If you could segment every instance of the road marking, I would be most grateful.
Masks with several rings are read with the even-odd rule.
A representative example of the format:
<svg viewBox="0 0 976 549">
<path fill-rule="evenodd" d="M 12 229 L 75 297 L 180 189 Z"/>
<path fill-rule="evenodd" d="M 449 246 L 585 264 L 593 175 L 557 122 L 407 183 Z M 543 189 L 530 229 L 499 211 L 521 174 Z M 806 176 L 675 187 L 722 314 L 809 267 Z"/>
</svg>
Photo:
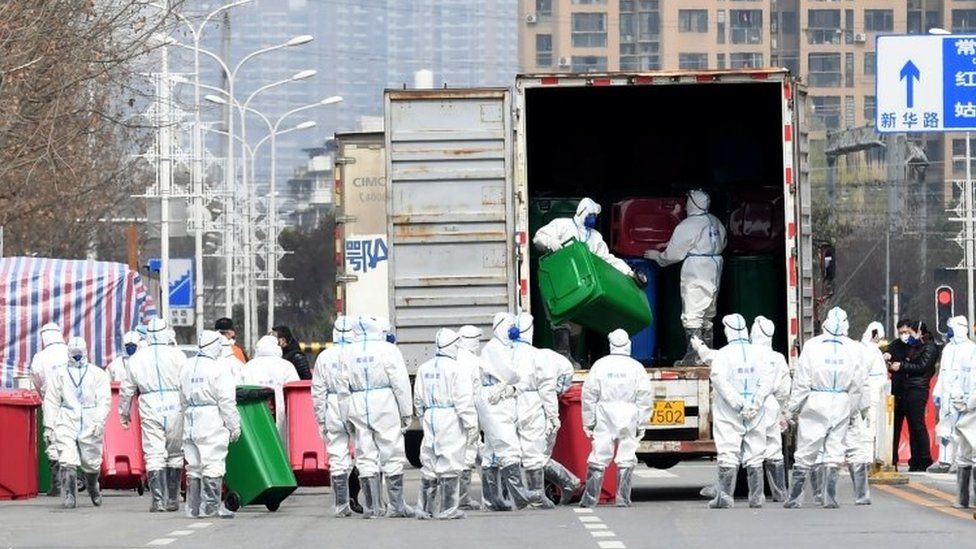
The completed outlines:
<svg viewBox="0 0 976 549">
<path fill-rule="evenodd" d="M 582 525 L 587 529 L 590 530 L 600 530 L 607 529 L 606 525 L 602 523 L 586 523 Z"/>
<path fill-rule="evenodd" d="M 638 470 L 634 472 L 634 475 L 642 479 L 670 479 L 679 478 L 679 476 L 666 470 L 650 469 Z"/>
<path fill-rule="evenodd" d="M 175 530 L 167 534 L 167 536 L 187 536 L 192 534 L 194 532 L 191 530 Z"/>
<path fill-rule="evenodd" d="M 197 522 L 189 525 L 188 526 L 189 528 L 194 529 L 201 529 L 206 528 L 212 525 L 212 523 L 208 522 Z"/>
<path fill-rule="evenodd" d="M 582 516 L 577 518 L 584 523 L 589 523 L 602 522 L 600 518 L 596 516 Z"/>
<path fill-rule="evenodd" d="M 612 531 L 606 530 L 601 530 L 597 531 L 590 531 L 591 536 L 595 538 L 606 537 L 615 537 L 615 535 Z"/>
<path fill-rule="evenodd" d="M 920 506 L 930 508 L 951 516 L 967 520 L 973 520 L 973 515 L 951 507 L 944 506 L 899 488 L 888 485 L 879 485 L 874 488 L 909 502 Z"/>
<path fill-rule="evenodd" d="M 177 540 L 174 538 L 160 538 L 151 541 L 146 544 L 148 546 L 162 546 L 169 545 Z"/>
<path fill-rule="evenodd" d="M 601 549 L 627 549 L 623 542 L 617 541 L 601 541 L 597 543 Z"/>
<path fill-rule="evenodd" d="M 956 498 L 948 493 L 938 489 L 932 488 L 923 484 L 916 483 L 912 483 L 907 486 L 912 489 L 917 490 L 935 497 L 946 501 L 950 503 L 956 503 Z"/>
<path fill-rule="evenodd" d="M 594 512 L 593 509 L 589 508 L 582 508 L 576 507 L 575 509 L 574 507 L 574 512 L 578 514 L 590 514 Z"/>
</svg>

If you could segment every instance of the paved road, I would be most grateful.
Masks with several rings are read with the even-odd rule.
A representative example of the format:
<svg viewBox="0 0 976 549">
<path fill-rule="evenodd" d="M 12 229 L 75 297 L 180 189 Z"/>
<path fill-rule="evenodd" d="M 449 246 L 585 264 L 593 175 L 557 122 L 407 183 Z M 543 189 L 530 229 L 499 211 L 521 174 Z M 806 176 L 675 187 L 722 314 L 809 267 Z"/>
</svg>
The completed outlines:
<svg viewBox="0 0 976 549">
<path fill-rule="evenodd" d="M 176 549 L 223 547 L 259 548 L 310 547 L 428 548 L 462 544 L 464 549 L 546 547 L 565 549 L 618 549 L 656 547 L 775 547 L 789 542 L 791 549 L 807 547 L 930 547 L 941 542 L 972 547 L 976 526 L 971 513 L 951 509 L 953 481 L 949 475 L 913 475 L 911 485 L 900 487 L 873 487 L 874 505 L 865 508 L 851 505 L 850 482 L 842 476 L 840 511 L 809 508 L 791 512 L 771 503 L 761 510 L 749 510 L 743 501 L 730 511 L 709 511 L 696 492 L 714 476 L 714 464 L 704 462 L 682 465 L 668 471 L 640 468 L 635 479 L 635 506 L 630 509 L 603 507 L 587 513 L 574 508 L 516 513 L 470 513 L 467 521 L 425 522 L 414 520 L 339 520 L 328 517 L 328 489 L 302 489 L 283 503 L 278 513 L 269 513 L 261 507 L 243 509 L 234 520 L 188 520 L 177 514 L 147 514 L 148 498 L 125 492 L 107 491 L 103 509 L 93 509 L 84 498 L 82 506 L 74 512 L 59 510 L 57 499 L 44 497 L 21 502 L 0 502 L 0 547 L 128 548 L 133 547 L 169 547 Z M 407 490 L 416 495 L 418 474 L 411 470 Z"/>
</svg>

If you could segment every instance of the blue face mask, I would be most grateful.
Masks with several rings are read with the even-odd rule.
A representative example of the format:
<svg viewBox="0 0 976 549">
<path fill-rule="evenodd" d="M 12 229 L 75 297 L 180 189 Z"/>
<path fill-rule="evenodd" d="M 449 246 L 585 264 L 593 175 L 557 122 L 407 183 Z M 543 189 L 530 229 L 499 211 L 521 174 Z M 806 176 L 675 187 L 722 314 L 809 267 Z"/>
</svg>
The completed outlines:
<svg viewBox="0 0 976 549">
<path fill-rule="evenodd" d="M 510 340 L 514 341 L 518 341 L 520 338 L 520 332 L 518 327 L 513 325 L 509 328 L 508 332 L 508 336 Z"/>
<path fill-rule="evenodd" d="M 125 351 L 128 356 L 132 356 L 137 351 L 138 347 L 136 344 L 129 344 L 125 345 Z"/>
<path fill-rule="evenodd" d="M 917 345 L 917 344 L 921 342 L 915 337 L 911 335 L 910 335 L 907 340 L 907 344 L 911 346 Z"/>
<path fill-rule="evenodd" d="M 595 229 L 597 225 L 597 214 L 590 214 L 585 217 L 584 222 L 584 226 L 589 229 Z"/>
<path fill-rule="evenodd" d="M 950 338 L 950 340 L 954 338 L 954 331 L 950 326 L 947 330 L 946 335 L 949 340 Z"/>
<path fill-rule="evenodd" d="M 385 338 L 388 343 L 395 344 L 396 342 L 396 338 L 395 334 L 391 333 L 387 333 L 386 338 Z"/>
<path fill-rule="evenodd" d="M 79 363 L 83 361 L 84 356 L 80 354 L 75 354 L 77 355 L 73 355 L 72 358 L 75 361 L 73 362 Z"/>
</svg>

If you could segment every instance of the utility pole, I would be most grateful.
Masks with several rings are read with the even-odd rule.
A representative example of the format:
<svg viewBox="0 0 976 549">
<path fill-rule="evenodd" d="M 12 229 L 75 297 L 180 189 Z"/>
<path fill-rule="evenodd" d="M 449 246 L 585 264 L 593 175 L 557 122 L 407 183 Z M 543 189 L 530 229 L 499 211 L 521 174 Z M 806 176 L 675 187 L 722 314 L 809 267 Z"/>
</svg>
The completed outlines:
<svg viewBox="0 0 976 549">
<path fill-rule="evenodd" d="M 169 287 L 169 225 L 170 221 L 169 198 L 172 188 L 172 147 L 171 86 L 168 62 L 168 45 L 164 43 L 161 47 L 161 71 L 158 77 L 159 90 L 157 94 L 159 107 L 157 114 L 159 119 L 158 190 L 160 198 L 160 238 L 161 242 L 160 295 L 161 302 L 159 310 L 161 318 L 168 322 L 170 321 Z M 169 1 L 165 0 L 164 6 L 168 12 L 169 6 Z"/>
</svg>

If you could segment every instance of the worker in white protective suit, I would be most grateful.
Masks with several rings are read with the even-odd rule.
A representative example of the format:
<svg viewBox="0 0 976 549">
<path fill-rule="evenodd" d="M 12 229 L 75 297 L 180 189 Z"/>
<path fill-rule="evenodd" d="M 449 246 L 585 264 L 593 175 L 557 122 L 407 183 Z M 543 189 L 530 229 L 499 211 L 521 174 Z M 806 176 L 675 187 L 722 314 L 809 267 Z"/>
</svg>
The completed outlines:
<svg viewBox="0 0 976 549">
<path fill-rule="evenodd" d="M 300 380 L 298 374 L 292 363 L 282 358 L 282 350 L 278 343 L 277 337 L 270 335 L 265 335 L 259 339 L 255 349 L 254 357 L 242 367 L 236 381 L 240 385 L 260 386 L 273 389 L 275 396 L 275 408 L 276 424 L 281 440 L 287 449 L 287 434 L 286 411 L 283 386 L 287 383 Z"/>
<path fill-rule="evenodd" d="M 863 380 L 859 377 L 864 354 L 862 345 L 847 338 L 849 328 L 846 312 L 839 308 L 833 308 L 828 313 L 822 327 L 823 333 L 807 341 L 802 350 L 795 373 L 788 411 L 789 419 L 798 418 L 798 431 L 789 499 L 783 506 L 790 508 L 800 508 L 806 480 L 812 468 L 822 461 L 824 467 L 823 482 L 824 508 L 838 508 L 836 497 L 839 468 L 845 459 L 845 439 L 848 427 L 855 415 L 862 414 L 860 396 Z"/>
<path fill-rule="evenodd" d="M 863 355 L 859 374 L 861 381 L 860 401 L 857 406 L 863 413 L 854 415 L 849 426 L 845 440 L 846 451 L 845 455 L 853 485 L 856 505 L 870 505 L 871 501 L 868 479 L 869 468 L 875 459 L 875 441 L 877 429 L 877 414 L 888 380 L 887 367 L 878 343 L 884 338 L 884 326 L 878 322 L 870 322 L 862 336 L 860 343 Z M 963 329 L 965 329 L 965 319 L 963 319 Z"/>
<path fill-rule="evenodd" d="M 477 499 L 471 497 L 470 488 L 472 476 L 477 466 L 478 455 L 481 447 L 480 428 L 483 407 L 480 403 L 481 397 L 481 391 L 480 350 L 483 333 L 481 329 L 472 325 L 464 325 L 457 331 L 460 338 L 457 359 L 458 367 L 462 375 L 470 379 L 471 398 L 476 410 L 479 435 L 468 443 L 465 451 L 464 466 L 460 478 L 460 510 L 480 510 L 482 506 Z M 497 469 L 495 476 L 491 481 L 492 485 L 497 489 Z M 483 492 L 487 482 L 483 474 L 482 479 Z"/>
<path fill-rule="evenodd" d="M 86 343 L 81 337 L 72 337 L 67 344 L 68 360 L 64 366 L 49 371 L 43 404 L 44 418 L 44 435 L 48 446 L 56 446 L 60 464 L 59 468 L 62 508 L 76 508 L 77 484 L 76 471 L 80 467 L 84 475 L 85 486 L 94 505 L 99 507 L 102 502 L 98 480 L 102 461 L 103 441 L 105 426 L 111 403 L 111 381 L 106 371 L 88 361 Z"/>
<path fill-rule="evenodd" d="M 959 415 L 951 403 L 950 392 L 955 378 L 960 375 L 967 375 L 971 367 L 969 361 L 976 345 L 969 337 L 968 321 L 963 315 L 948 319 L 946 338 L 947 342 L 942 351 L 938 377 L 932 392 L 932 398 L 937 411 L 938 420 L 935 429 L 935 435 L 938 441 L 939 451 L 937 461 L 926 470 L 931 473 L 948 473 L 954 461 L 954 454 L 956 449 L 955 422 Z"/>
<path fill-rule="evenodd" d="M 958 344 L 960 348 L 954 353 L 953 362 L 959 365 L 947 383 L 948 387 L 943 391 L 942 406 L 949 407 L 956 416 L 954 421 L 955 451 L 955 461 L 957 480 L 957 500 L 953 507 L 960 508 L 969 508 L 972 502 L 974 479 L 974 460 L 976 460 L 976 363 L 976 348 L 969 344 L 969 324 L 957 327 L 953 321 L 959 319 L 965 323 L 965 317 L 957 317 L 949 321 L 949 328 L 952 332 L 950 340 L 961 341 L 960 331 L 966 339 Z M 943 369 L 947 359 L 946 350 L 942 353 Z"/>
<path fill-rule="evenodd" d="M 221 341 L 221 349 L 220 360 L 225 361 L 230 368 L 233 376 L 235 380 L 240 378 L 242 369 L 245 363 L 235 354 L 236 343 L 234 339 L 229 338 L 225 335 Z"/>
<path fill-rule="evenodd" d="M 215 331 L 206 330 L 201 333 L 198 353 L 180 373 L 180 401 L 184 424 L 183 454 L 187 464 L 186 514 L 187 518 L 208 517 L 233 518 L 234 514 L 222 506 L 221 495 L 229 444 L 237 440 L 241 433 L 241 420 L 237 409 L 235 380 L 227 363 L 219 360 L 222 350 L 223 336 Z"/>
<path fill-rule="evenodd" d="M 353 459 L 350 451 L 353 429 L 349 421 L 349 399 L 348 362 L 354 340 L 352 318 L 339 314 L 333 325 L 333 345 L 319 353 L 313 370 L 312 387 L 313 408 L 329 457 L 330 475 L 334 501 L 333 514 L 337 517 L 349 517 L 353 512 L 350 494 L 350 474 L 353 468 Z"/>
<path fill-rule="evenodd" d="M 580 479 L 552 457 L 559 428 L 548 433 L 546 444 L 546 464 L 544 469 L 545 479 L 557 486 L 560 490 L 559 505 L 568 505 L 581 486 Z M 571 387 L 575 371 L 572 363 L 563 356 L 549 349 L 538 349 L 548 369 L 548 377 L 552 380 L 554 391 L 546 395 L 552 401 L 546 405 L 553 408 L 558 412 L 559 408 L 558 398 Z"/>
<path fill-rule="evenodd" d="M 178 499 L 183 462 L 183 419 L 180 403 L 180 373 L 187 363 L 186 356 L 176 347 L 169 345 L 169 331 L 167 323 L 163 319 L 155 318 L 149 322 L 146 338 L 150 345 L 139 350 L 129 359 L 129 376 L 123 380 L 120 391 L 119 414 L 123 428 L 127 428 L 130 422 L 132 398 L 138 393 L 143 448 L 150 491 L 152 497 L 150 512 L 175 511 L 179 509 Z"/>
<path fill-rule="evenodd" d="M 739 466 L 743 466 L 747 472 L 750 508 L 760 508 L 764 501 L 763 466 L 767 433 L 766 401 L 773 391 L 773 370 L 770 366 L 769 350 L 750 343 L 747 323 L 739 313 L 724 316 L 722 321 L 728 345 L 712 353 L 710 380 L 715 393 L 712 414 L 712 429 L 718 455 L 718 478 L 716 496 L 709 504 L 709 508 L 731 508 L 733 504 L 733 489 Z"/>
<path fill-rule="evenodd" d="M 483 476 L 489 476 L 498 471 L 502 485 L 492 495 L 497 499 L 490 502 L 492 510 L 499 511 L 512 510 L 502 496 L 503 491 L 507 489 L 515 508 L 522 509 L 531 504 L 523 486 L 521 467 L 521 449 L 517 426 L 518 417 L 517 390 L 519 378 L 514 366 L 514 345 L 519 336 L 519 330 L 514 316 L 508 313 L 497 313 L 493 319 L 493 338 L 486 343 L 481 352 L 480 363 L 482 377 L 481 397 L 485 412 L 481 426 L 484 431 L 486 440 L 483 464 L 488 463 L 488 467 L 483 467 Z"/>
<path fill-rule="evenodd" d="M 701 362 L 690 342 L 693 336 L 697 336 L 709 346 L 713 345 L 712 321 L 716 313 L 716 305 L 723 265 L 722 254 L 726 246 L 726 229 L 716 217 L 708 212 L 710 205 L 710 196 L 703 191 L 698 189 L 687 192 L 687 218 L 680 222 L 674 231 L 665 251 L 650 250 L 645 253 L 645 257 L 656 262 L 663 267 L 683 261 L 680 277 L 680 292 L 682 303 L 681 323 L 685 329 L 688 342 L 686 354 L 676 365 L 695 365 Z"/>
<path fill-rule="evenodd" d="M 385 477 L 391 517 L 413 517 L 413 509 L 406 505 L 403 494 L 404 434 L 412 422 L 413 408 L 409 376 L 402 355 L 397 347 L 383 339 L 382 330 L 385 320 L 373 317 L 359 317 L 354 325 L 356 343 L 350 346 L 348 369 L 350 395 L 349 418 L 354 427 L 356 455 L 364 497 L 364 518 L 379 518 L 383 510 L 382 486 Z"/>
<path fill-rule="evenodd" d="M 612 458 L 618 466 L 616 505 L 622 507 L 631 506 L 631 487 L 633 470 L 637 463 L 636 452 L 645 430 L 644 424 L 650 416 L 653 397 L 649 378 L 643 366 L 631 357 L 631 342 L 628 334 L 619 328 L 608 335 L 610 354 L 593 363 L 582 389 L 582 424 L 587 437 L 592 439 L 592 449 L 587 461 L 588 467 L 584 492 L 580 503 L 580 507 L 595 507 L 598 503 L 605 470 Z"/>
<path fill-rule="evenodd" d="M 788 404 L 792 382 L 789 367 L 785 357 L 772 348 L 775 325 L 770 319 L 759 315 L 754 321 L 750 332 L 751 343 L 762 351 L 764 364 L 768 371 L 771 389 L 763 404 L 766 436 L 764 456 L 767 478 L 769 482 L 773 501 L 784 502 L 787 496 L 786 487 L 786 475 L 783 451 L 782 434 L 788 426 L 784 410 Z"/>
<path fill-rule="evenodd" d="M 59 325 L 54 323 L 46 323 L 40 329 L 41 349 L 32 358 L 30 365 L 30 374 L 33 385 L 43 400 L 46 394 L 47 380 L 55 370 L 64 366 L 68 361 L 68 355 L 63 334 Z M 53 497 L 60 495 L 60 472 L 58 459 L 57 446 L 53 444 L 46 444 L 46 454 L 49 462 L 51 485 L 47 495 Z"/>
<path fill-rule="evenodd" d="M 130 358 L 137 352 L 140 347 L 141 337 L 136 331 L 128 331 L 123 336 L 123 350 L 115 356 L 108 366 L 108 371 L 113 382 L 122 382 L 128 374 Z"/>
<path fill-rule="evenodd" d="M 518 336 L 514 343 L 513 366 L 518 377 L 516 402 L 517 410 L 517 428 L 521 450 L 521 460 L 526 480 L 530 506 L 551 509 L 554 505 L 545 494 L 544 479 L 544 469 L 547 462 L 547 441 L 557 433 L 560 426 L 560 419 L 555 394 L 555 380 L 551 374 L 551 369 L 545 356 L 531 344 L 534 332 L 534 319 L 531 314 L 523 312 L 517 316 Z"/>
<path fill-rule="evenodd" d="M 461 370 L 457 358 L 459 350 L 460 336 L 451 329 L 442 329 L 437 332 L 435 340 L 435 357 L 421 365 L 416 372 L 413 400 L 416 413 L 422 425 L 424 433 L 420 456 L 421 460 L 421 507 L 418 511 L 418 518 L 458 519 L 466 515 L 460 509 L 460 475 L 465 468 L 465 455 L 467 447 L 477 439 L 479 435 L 470 374 Z M 440 512 L 435 514 L 438 489 L 440 492 Z"/>
</svg>

